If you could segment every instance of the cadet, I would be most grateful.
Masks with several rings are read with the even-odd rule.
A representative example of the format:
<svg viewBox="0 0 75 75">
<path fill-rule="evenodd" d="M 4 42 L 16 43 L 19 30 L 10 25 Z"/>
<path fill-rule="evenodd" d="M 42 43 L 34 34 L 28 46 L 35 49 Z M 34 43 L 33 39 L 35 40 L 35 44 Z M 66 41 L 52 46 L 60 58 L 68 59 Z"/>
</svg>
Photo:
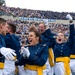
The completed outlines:
<svg viewBox="0 0 75 75">
<path fill-rule="evenodd" d="M 5 57 L 9 62 L 9 60 L 13 60 L 15 58 L 12 56 L 16 56 L 16 55 L 12 49 L 8 48 L 6 48 L 6 46 L 4 36 L 6 36 L 6 33 L 8 29 L 8 26 L 7 21 L 1 18 L 0 19 L 0 75 L 4 75 L 2 74 L 7 75 L 6 73 L 7 69 L 6 67 L 5 69 L 4 63 Z M 12 69 L 11 73 L 13 71 Z"/>
<path fill-rule="evenodd" d="M 21 47 L 19 38 L 17 38 L 19 37 L 15 35 L 16 29 L 16 25 L 15 25 L 11 23 L 9 23 L 8 30 L 8 32 L 5 38 L 6 46 L 7 48 L 11 48 L 11 49 L 15 50 L 15 52 L 17 55 L 16 59 L 18 60 L 20 56 L 20 51 Z M 11 61 L 11 63 L 14 63 L 12 61 Z M 12 66 L 12 68 L 13 68 L 13 67 Z M 11 65 L 12 65 L 12 64 L 11 64 Z"/>
<path fill-rule="evenodd" d="M 53 70 L 54 62 L 54 58 L 53 51 L 51 47 L 52 41 L 53 43 L 54 37 L 53 39 L 54 35 L 51 33 L 50 29 L 46 29 L 46 25 L 44 23 L 40 23 L 38 27 L 38 29 L 41 35 L 42 42 L 40 43 L 47 44 L 49 48 L 49 57 L 47 58 L 49 58 L 46 63 L 47 68 L 46 66 L 47 70 L 47 74 L 49 75 L 53 75 L 54 74 Z"/>
<path fill-rule="evenodd" d="M 74 26 L 71 20 L 71 16 L 70 15 L 66 17 L 69 19 L 70 19 L 70 33 L 68 41 L 66 41 L 66 37 L 65 37 L 64 33 L 61 32 L 57 34 L 56 40 L 53 45 L 53 48 L 55 60 L 56 64 L 55 62 L 55 75 L 71 75 L 70 64 L 69 66 L 70 60 L 70 53 L 74 43 Z"/>
<path fill-rule="evenodd" d="M 48 56 L 48 48 L 46 44 L 40 44 L 41 41 L 39 32 L 35 30 L 31 30 L 29 33 L 28 40 L 29 44 L 30 45 L 24 48 L 23 46 L 22 49 L 24 50 L 23 55 L 19 61 L 20 66 L 21 65 L 25 65 L 25 75 L 46 75 L 46 65 L 45 64 L 47 60 Z"/>
<path fill-rule="evenodd" d="M 74 68 L 75 64 L 75 32 L 74 34 L 74 44 L 72 50 L 71 48 L 70 59 L 70 67 L 73 75 L 75 75 L 75 66 Z M 67 15 L 70 16 L 70 14 Z"/>
<path fill-rule="evenodd" d="M 75 75 L 75 66 L 74 68 L 75 64 L 75 35 L 74 37 L 74 45 L 72 51 L 71 49 L 70 60 L 70 67 L 73 75 Z"/>
<path fill-rule="evenodd" d="M 11 23 L 7 23 L 9 24 L 8 28 L 8 32 L 5 38 L 6 46 L 7 48 L 11 48 L 11 49 L 15 50 L 15 51 L 17 55 L 17 59 L 19 59 L 20 55 L 20 52 L 19 52 L 21 48 L 19 37 L 15 35 L 16 29 L 16 25 L 15 25 Z"/>
</svg>

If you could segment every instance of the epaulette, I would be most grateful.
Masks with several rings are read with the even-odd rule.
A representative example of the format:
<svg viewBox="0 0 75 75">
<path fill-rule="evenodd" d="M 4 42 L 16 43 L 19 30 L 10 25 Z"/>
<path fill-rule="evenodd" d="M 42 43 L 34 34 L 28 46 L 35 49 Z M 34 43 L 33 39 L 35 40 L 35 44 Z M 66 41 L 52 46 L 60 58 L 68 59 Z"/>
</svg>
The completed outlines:
<svg viewBox="0 0 75 75">
<path fill-rule="evenodd" d="M 47 44 L 41 44 L 41 46 L 47 46 Z"/>
<path fill-rule="evenodd" d="M 47 46 L 47 44 L 43 44 L 43 46 Z"/>
</svg>

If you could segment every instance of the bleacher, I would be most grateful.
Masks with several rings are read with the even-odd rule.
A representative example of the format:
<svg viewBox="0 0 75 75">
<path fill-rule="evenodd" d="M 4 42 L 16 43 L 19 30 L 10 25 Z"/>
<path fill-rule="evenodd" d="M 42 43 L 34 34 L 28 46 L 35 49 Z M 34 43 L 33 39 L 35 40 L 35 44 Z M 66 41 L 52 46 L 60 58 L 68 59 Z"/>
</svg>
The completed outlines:
<svg viewBox="0 0 75 75">
<path fill-rule="evenodd" d="M 38 25 L 40 22 L 44 22 L 47 26 L 47 27 L 51 29 L 51 31 L 55 34 L 59 32 L 61 30 L 61 31 L 67 35 L 69 35 L 68 25 L 69 23 L 68 19 L 67 21 L 65 17 L 68 12 L 64 12 L 60 13 L 60 12 L 46 11 L 33 10 L 27 9 L 16 8 L 12 7 L 0 6 L 0 17 L 4 18 L 5 19 L 9 22 L 13 23 L 17 26 L 16 35 L 18 35 L 21 39 L 21 40 L 25 39 L 29 31 L 29 27 L 32 25 L 36 25 L 34 26 L 38 27 Z M 73 16 L 74 22 L 75 24 L 75 14 L 73 13 L 69 13 Z M 57 29 L 61 29 L 60 30 L 59 30 Z M 54 17 L 55 15 L 55 19 Z"/>
</svg>

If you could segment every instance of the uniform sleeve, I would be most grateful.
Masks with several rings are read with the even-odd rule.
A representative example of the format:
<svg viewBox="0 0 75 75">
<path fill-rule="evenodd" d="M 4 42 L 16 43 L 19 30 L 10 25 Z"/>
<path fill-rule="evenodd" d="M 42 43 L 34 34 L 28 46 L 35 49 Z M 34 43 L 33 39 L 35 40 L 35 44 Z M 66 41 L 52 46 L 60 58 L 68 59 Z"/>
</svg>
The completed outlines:
<svg viewBox="0 0 75 75">
<path fill-rule="evenodd" d="M 49 29 L 47 29 L 43 34 L 46 38 L 51 39 L 53 38 L 54 34 L 50 32 L 52 31 Z"/>
<path fill-rule="evenodd" d="M 50 32 L 52 31 L 49 29 L 47 29 L 42 35 L 45 37 L 43 41 L 50 47 L 48 48 L 52 47 L 55 42 L 54 34 Z M 44 40 L 47 39 L 46 41 Z"/>
<path fill-rule="evenodd" d="M 45 46 L 42 51 L 41 56 L 34 55 L 30 55 L 28 59 L 29 60 L 31 60 L 34 64 L 35 65 L 43 66 L 46 62 L 48 57 L 48 48 L 49 47 Z"/>
<path fill-rule="evenodd" d="M 69 30 L 70 28 L 70 33 L 68 43 L 69 47 L 72 47 L 74 44 L 74 24 L 70 25 L 70 26 Z"/>
<path fill-rule="evenodd" d="M 5 41 L 1 36 L 0 38 L 0 48 L 5 47 L 6 46 Z"/>
<path fill-rule="evenodd" d="M 19 59 L 19 61 L 18 59 L 15 63 L 16 66 L 21 65 L 19 66 L 25 65 L 26 61 L 26 60 L 23 56 L 22 54 Z"/>
<path fill-rule="evenodd" d="M 5 47 L 5 43 L 4 38 L 3 40 L 1 36 L 0 39 L 0 48 Z M 0 61 L 4 62 L 4 57 L 0 52 Z"/>
<path fill-rule="evenodd" d="M 11 46 L 11 43 L 10 36 L 6 35 L 5 37 L 5 41 L 6 45 L 7 48 Z"/>
<path fill-rule="evenodd" d="M 21 47 L 21 44 L 20 46 L 19 38 L 17 36 L 13 35 L 7 35 L 5 38 L 6 46 L 7 48 L 11 48 L 11 49 L 15 50 L 15 51 L 17 55 L 17 59 L 19 59 L 20 55 L 19 49 L 20 51 Z"/>
</svg>

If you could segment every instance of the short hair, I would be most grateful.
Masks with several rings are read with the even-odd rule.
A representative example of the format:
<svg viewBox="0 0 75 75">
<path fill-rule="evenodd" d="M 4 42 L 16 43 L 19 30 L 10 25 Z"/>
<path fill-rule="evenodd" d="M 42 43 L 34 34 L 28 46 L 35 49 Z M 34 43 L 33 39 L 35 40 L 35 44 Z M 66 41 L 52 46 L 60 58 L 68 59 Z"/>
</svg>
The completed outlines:
<svg viewBox="0 0 75 75">
<path fill-rule="evenodd" d="M 46 29 L 46 26 L 44 22 L 40 22 L 39 25 L 42 24 L 43 24 Z"/>
<path fill-rule="evenodd" d="M 12 31 L 14 34 L 16 31 L 16 25 L 12 23 L 8 23 L 9 27 Z"/>
<path fill-rule="evenodd" d="M 0 26 L 2 24 L 6 25 L 5 24 L 7 21 L 5 19 L 1 18 L 0 19 Z"/>
</svg>

